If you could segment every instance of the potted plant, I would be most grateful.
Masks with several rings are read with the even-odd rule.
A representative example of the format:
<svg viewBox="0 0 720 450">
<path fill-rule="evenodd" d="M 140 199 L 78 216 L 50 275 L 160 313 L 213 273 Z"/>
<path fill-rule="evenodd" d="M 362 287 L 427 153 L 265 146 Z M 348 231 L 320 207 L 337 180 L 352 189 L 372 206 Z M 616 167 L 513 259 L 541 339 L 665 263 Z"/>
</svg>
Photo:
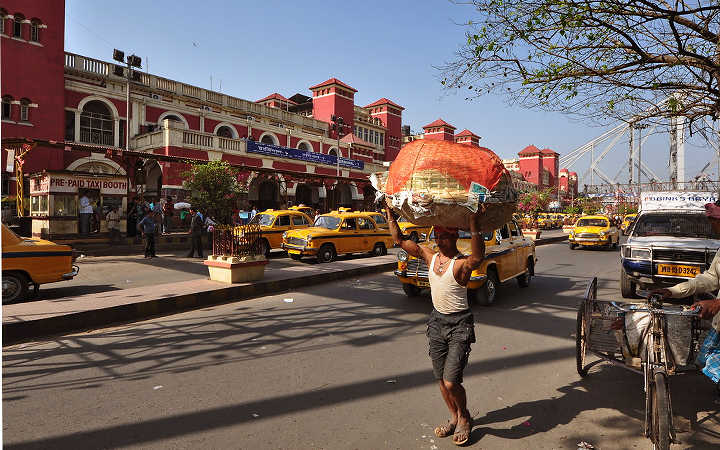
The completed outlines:
<svg viewBox="0 0 720 450">
<path fill-rule="evenodd" d="M 261 230 L 259 225 L 254 224 L 239 226 L 215 226 L 213 230 L 213 252 L 204 263 L 208 268 L 211 280 L 227 283 L 235 283 L 259 280 L 264 277 L 264 271 L 268 261 L 264 255 L 261 247 Z"/>
</svg>

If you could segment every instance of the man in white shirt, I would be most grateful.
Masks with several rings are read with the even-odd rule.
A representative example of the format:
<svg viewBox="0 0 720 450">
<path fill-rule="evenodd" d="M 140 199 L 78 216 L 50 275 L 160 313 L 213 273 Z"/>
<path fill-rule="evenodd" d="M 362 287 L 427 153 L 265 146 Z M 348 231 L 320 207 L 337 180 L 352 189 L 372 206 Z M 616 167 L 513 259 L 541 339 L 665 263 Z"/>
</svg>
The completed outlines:
<svg viewBox="0 0 720 450">
<path fill-rule="evenodd" d="M 115 243 L 119 241 L 120 237 L 120 233 L 119 226 L 120 219 L 119 215 L 115 206 L 111 206 L 109 211 L 105 218 L 106 220 L 108 231 L 109 229 L 111 243 Z"/>
<path fill-rule="evenodd" d="M 79 202 L 80 203 L 79 214 L 79 230 L 80 234 L 85 235 L 89 234 L 90 230 L 90 218 L 94 212 L 91 204 L 86 192 L 83 192 Z"/>
</svg>

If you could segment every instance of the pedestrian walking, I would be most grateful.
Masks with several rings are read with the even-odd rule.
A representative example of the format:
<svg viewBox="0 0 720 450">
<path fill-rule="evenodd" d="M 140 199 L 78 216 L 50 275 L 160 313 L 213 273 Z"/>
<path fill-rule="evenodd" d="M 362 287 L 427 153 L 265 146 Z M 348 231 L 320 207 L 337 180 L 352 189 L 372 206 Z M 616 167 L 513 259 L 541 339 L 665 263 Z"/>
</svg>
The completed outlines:
<svg viewBox="0 0 720 450">
<path fill-rule="evenodd" d="M 93 209 L 89 199 L 86 192 L 83 193 L 79 201 L 79 230 L 81 235 L 86 235 L 90 233 L 90 229 L 91 217 L 93 214 Z"/>
<path fill-rule="evenodd" d="M 206 233 L 207 249 L 212 250 L 214 228 L 218 223 L 207 214 L 204 221 L 204 228 Z"/>
<path fill-rule="evenodd" d="M 127 236 L 135 238 L 137 234 L 137 214 L 136 207 L 134 201 L 131 201 L 128 206 L 127 213 L 127 221 L 126 232 Z"/>
<path fill-rule="evenodd" d="M 120 231 L 119 227 L 120 219 L 116 206 L 111 206 L 109 211 L 106 216 L 106 221 L 110 236 L 110 243 L 117 243 L 120 239 Z"/>
<path fill-rule="evenodd" d="M 196 209 L 191 207 L 190 210 L 191 217 L 190 224 L 190 229 L 188 233 L 191 237 L 191 248 L 189 254 L 186 256 L 192 258 L 197 253 L 199 258 L 203 258 L 202 237 L 204 229 L 204 225 L 202 217 Z"/>
<path fill-rule="evenodd" d="M 429 268 L 429 278 L 433 307 L 427 326 L 427 334 L 429 342 L 429 355 L 432 361 L 433 373 L 451 417 L 448 423 L 435 428 L 434 432 L 437 437 L 453 436 L 453 443 L 457 445 L 465 444 L 469 439 L 472 427 L 472 418 L 467 408 L 467 398 L 465 389 L 462 385 L 464 369 L 467 363 L 471 344 L 475 342 L 474 319 L 468 303 L 466 287 L 473 270 L 480 266 L 485 253 L 485 243 L 480 229 L 479 216 L 474 216 L 470 224 L 471 246 L 471 256 L 465 256 L 457 249 L 458 229 L 435 226 L 434 231 L 438 252 L 420 246 L 403 236 L 388 204 L 387 211 L 387 218 L 394 241 L 410 255 L 425 261 Z"/>
<path fill-rule="evenodd" d="M 171 227 L 171 223 L 174 212 L 172 197 L 171 196 L 167 196 L 162 205 L 162 220 L 163 226 L 162 233 L 168 233 Z"/>
<path fill-rule="evenodd" d="M 156 257 L 155 248 L 155 239 L 156 221 L 154 216 L 155 212 L 148 212 L 137 225 L 138 231 L 141 231 L 145 240 L 145 258 L 152 258 Z"/>
</svg>

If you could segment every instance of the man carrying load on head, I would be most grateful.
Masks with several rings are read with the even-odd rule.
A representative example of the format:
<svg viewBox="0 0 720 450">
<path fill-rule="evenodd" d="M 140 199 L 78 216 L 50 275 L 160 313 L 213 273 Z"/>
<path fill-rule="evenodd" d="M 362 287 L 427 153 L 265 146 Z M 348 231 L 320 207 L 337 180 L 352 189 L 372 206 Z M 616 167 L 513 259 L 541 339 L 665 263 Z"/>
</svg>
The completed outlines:
<svg viewBox="0 0 720 450">
<path fill-rule="evenodd" d="M 696 302 L 692 307 L 700 307 L 700 318 L 705 319 L 712 319 L 712 327 L 701 348 L 696 363 L 701 367 L 703 372 L 716 386 L 718 394 L 720 394 L 720 297 L 712 300 L 704 300 Z M 657 294 L 665 298 L 683 298 L 698 294 L 713 293 L 720 289 L 720 249 L 716 254 L 708 269 L 694 278 L 666 289 L 654 289 L 651 294 Z M 720 201 L 713 203 L 705 204 L 706 213 L 714 233 L 720 236 Z"/>
<path fill-rule="evenodd" d="M 429 355 L 432 361 L 434 377 L 438 380 L 441 393 L 452 417 L 447 424 L 435 428 L 434 433 L 439 437 L 453 436 L 453 442 L 457 445 L 465 444 L 469 439 L 472 426 L 472 419 L 466 405 L 466 391 L 462 385 L 464 369 L 467 363 L 471 343 L 475 342 L 473 315 L 468 304 L 466 287 L 473 270 L 480 266 L 485 254 L 485 243 L 480 229 L 478 215 L 474 216 L 470 223 L 471 245 L 471 256 L 465 256 L 457 249 L 458 229 L 434 226 L 435 239 L 439 251 L 435 253 L 426 247 L 422 247 L 411 240 L 403 238 L 389 204 L 386 210 L 389 227 L 395 242 L 410 255 L 424 260 L 429 267 L 428 271 L 433 307 L 427 326 L 427 334 L 429 342 Z"/>
</svg>

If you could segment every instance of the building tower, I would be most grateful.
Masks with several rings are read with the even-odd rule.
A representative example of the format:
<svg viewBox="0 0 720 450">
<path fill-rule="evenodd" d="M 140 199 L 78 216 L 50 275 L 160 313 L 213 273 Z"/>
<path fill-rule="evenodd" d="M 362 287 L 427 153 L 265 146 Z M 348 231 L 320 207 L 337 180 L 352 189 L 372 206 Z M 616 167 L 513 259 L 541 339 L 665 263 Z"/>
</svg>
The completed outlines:
<svg viewBox="0 0 720 450">
<path fill-rule="evenodd" d="M 354 123 L 354 96 L 357 90 L 346 84 L 336 78 L 332 78 L 309 88 L 312 92 L 313 109 L 312 116 L 315 119 L 324 121 L 330 123 L 332 122 L 332 116 L 342 117 L 346 126 L 341 136 L 352 132 Z M 336 138 L 338 137 L 331 131 L 331 137 Z"/>
<path fill-rule="evenodd" d="M 455 142 L 455 138 L 454 133 L 457 128 L 449 124 L 440 118 L 435 121 L 427 125 L 423 126 L 424 134 L 424 139 L 433 140 L 442 140 L 450 142 Z"/>
<path fill-rule="evenodd" d="M 382 98 L 364 107 L 370 111 L 371 117 L 379 119 L 383 125 L 387 128 L 384 145 L 385 149 L 384 161 L 393 161 L 399 152 L 402 140 L 402 115 L 403 107 L 386 98 Z"/>
</svg>

